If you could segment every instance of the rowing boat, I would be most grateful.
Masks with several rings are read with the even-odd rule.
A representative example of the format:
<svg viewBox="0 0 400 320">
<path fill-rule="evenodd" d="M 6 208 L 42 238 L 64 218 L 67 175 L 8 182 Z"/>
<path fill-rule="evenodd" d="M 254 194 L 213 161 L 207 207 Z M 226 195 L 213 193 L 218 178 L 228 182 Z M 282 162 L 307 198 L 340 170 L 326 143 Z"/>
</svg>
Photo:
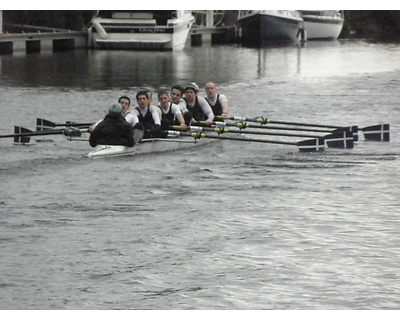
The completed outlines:
<svg viewBox="0 0 400 320">
<path fill-rule="evenodd" d="M 255 118 L 247 118 L 231 117 L 222 122 L 215 121 L 212 125 L 201 121 L 193 122 L 194 126 L 188 127 L 185 133 L 180 126 L 172 126 L 167 130 L 162 130 L 166 137 L 160 138 L 142 139 L 143 132 L 139 129 L 140 134 L 134 133 L 135 145 L 131 147 L 108 145 L 99 145 L 86 155 L 90 158 L 98 158 L 162 152 L 185 148 L 206 143 L 213 140 L 225 140 L 297 146 L 298 150 L 302 152 L 313 152 L 322 151 L 326 148 L 354 148 L 354 142 L 358 140 L 357 132 L 359 126 L 343 127 L 328 125 L 281 121 L 274 121 L 263 117 Z M 67 136 L 69 140 L 88 140 L 80 138 L 82 134 L 88 133 L 88 123 L 78 123 L 74 122 L 56 123 L 42 119 L 37 119 L 37 131 L 32 131 L 26 128 L 15 126 L 13 134 L 0 135 L 0 138 L 14 138 L 14 143 L 21 144 L 28 144 L 31 137 L 60 134 Z M 390 141 L 389 123 L 361 128 L 366 140 L 385 141 Z M 287 141 L 258 138 L 265 135 L 288 137 L 295 137 L 312 138 L 300 141 Z M 240 130 L 229 129 L 225 127 L 235 127 Z M 281 126 L 270 126 L 271 122 Z M 283 131 L 297 131 L 296 133 L 282 132 Z M 65 127 L 59 130 L 55 127 Z M 249 127 L 254 130 L 244 130 Z M 311 127 L 322 128 L 326 129 L 315 129 Z M 312 132 L 312 135 L 303 132 Z"/>
<path fill-rule="evenodd" d="M 99 145 L 95 147 L 95 149 L 86 155 L 90 158 L 99 158 L 121 156 L 130 156 L 139 154 L 152 153 L 157 153 L 176 150 L 190 147 L 208 142 L 210 140 L 200 139 L 194 139 L 190 137 L 178 135 L 170 135 L 166 138 L 160 138 L 142 139 L 140 143 L 135 144 L 134 147 L 130 147 L 114 145 Z"/>
</svg>

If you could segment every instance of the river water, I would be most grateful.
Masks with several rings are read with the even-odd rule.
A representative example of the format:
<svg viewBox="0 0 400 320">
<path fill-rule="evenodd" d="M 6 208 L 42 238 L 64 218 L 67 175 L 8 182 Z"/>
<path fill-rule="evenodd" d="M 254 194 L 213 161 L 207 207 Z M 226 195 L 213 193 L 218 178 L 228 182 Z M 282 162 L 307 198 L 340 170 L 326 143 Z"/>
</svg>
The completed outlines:
<svg viewBox="0 0 400 320">
<path fill-rule="evenodd" d="M 304 47 L 246 48 L 234 45 L 185 48 L 182 52 L 74 51 L 56 53 L 20 54 L 0 57 L 0 135 L 12 133 L 14 124 L 35 130 L 36 117 L 56 122 L 75 121 L 86 122 L 101 119 L 110 105 L 121 95 L 134 96 L 140 87 L 159 88 L 196 81 L 201 87 L 213 80 L 229 100 L 230 115 L 246 117 L 262 116 L 277 120 L 343 125 L 366 126 L 383 123 L 391 124 L 391 142 L 365 141 L 362 134 L 354 149 L 327 149 L 322 153 L 300 154 L 295 146 L 221 141 L 185 150 L 120 158 L 91 160 L 85 156 L 91 149 L 87 141 L 69 141 L 59 135 L 34 140 L 30 145 L 14 145 L 11 139 L 0 139 L 0 253 L 0 310 L 122 309 L 127 310 L 374 310 L 400 309 L 400 200 L 399 196 L 400 44 L 357 41 L 309 42 Z"/>
</svg>

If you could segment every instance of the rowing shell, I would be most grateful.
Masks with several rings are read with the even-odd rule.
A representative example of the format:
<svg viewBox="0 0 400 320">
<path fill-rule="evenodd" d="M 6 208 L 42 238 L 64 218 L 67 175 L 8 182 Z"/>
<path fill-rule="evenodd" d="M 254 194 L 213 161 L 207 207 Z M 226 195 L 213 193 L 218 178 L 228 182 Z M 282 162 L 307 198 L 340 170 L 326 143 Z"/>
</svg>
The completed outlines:
<svg viewBox="0 0 400 320">
<path fill-rule="evenodd" d="M 196 140 L 191 137 L 178 136 L 176 137 L 144 139 L 139 143 L 135 144 L 134 147 L 130 147 L 114 145 L 98 145 L 94 150 L 86 155 L 90 158 L 99 158 L 120 156 L 124 156 L 148 153 L 164 152 L 169 151 L 186 148 L 201 144 L 207 143 L 211 142 L 209 140 L 203 139 Z"/>
</svg>

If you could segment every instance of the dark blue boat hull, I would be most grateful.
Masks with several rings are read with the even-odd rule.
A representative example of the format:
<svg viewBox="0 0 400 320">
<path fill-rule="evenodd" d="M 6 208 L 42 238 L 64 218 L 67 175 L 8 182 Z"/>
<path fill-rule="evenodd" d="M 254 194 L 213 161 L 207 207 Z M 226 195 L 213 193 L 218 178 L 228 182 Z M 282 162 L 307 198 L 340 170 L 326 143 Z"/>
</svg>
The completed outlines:
<svg viewBox="0 0 400 320">
<path fill-rule="evenodd" d="M 242 18 L 238 21 L 239 27 L 241 30 L 241 42 L 244 44 L 258 44 L 262 45 L 288 43 L 293 43 L 298 41 L 298 37 L 302 24 L 301 20 L 294 19 L 266 14 L 262 14 L 253 14 Z"/>
</svg>

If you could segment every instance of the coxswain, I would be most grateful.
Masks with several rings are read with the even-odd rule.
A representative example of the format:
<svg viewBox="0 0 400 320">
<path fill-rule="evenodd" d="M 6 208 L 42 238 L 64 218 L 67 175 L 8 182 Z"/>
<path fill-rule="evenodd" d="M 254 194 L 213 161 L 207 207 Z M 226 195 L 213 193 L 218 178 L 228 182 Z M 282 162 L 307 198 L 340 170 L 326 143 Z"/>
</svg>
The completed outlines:
<svg viewBox="0 0 400 320">
<path fill-rule="evenodd" d="M 124 95 L 125 96 L 121 96 L 118 100 L 119 105 L 120 104 L 122 109 L 121 113 L 124 117 L 127 122 L 131 124 L 132 127 L 134 127 L 136 123 L 140 122 L 139 121 L 137 115 L 131 112 L 130 107 L 131 102 L 129 97 Z M 102 119 L 98 121 L 95 124 L 88 128 L 90 133 L 95 127 L 99 123 L 104 119 Z"/>
<path fill-rule="evenodd" d="M 99 145 L 121 145 L 129 147 L 134 147 L 133 131 L 132 127 L 125 119 L 121 114 L 122 109 L 120 103 L 114 103 L 109 109 L 108 113 L 103 120 L 99 122 L 91 132 L 90 135 L 89 142 L 92 147 Z"/>
</svg>

